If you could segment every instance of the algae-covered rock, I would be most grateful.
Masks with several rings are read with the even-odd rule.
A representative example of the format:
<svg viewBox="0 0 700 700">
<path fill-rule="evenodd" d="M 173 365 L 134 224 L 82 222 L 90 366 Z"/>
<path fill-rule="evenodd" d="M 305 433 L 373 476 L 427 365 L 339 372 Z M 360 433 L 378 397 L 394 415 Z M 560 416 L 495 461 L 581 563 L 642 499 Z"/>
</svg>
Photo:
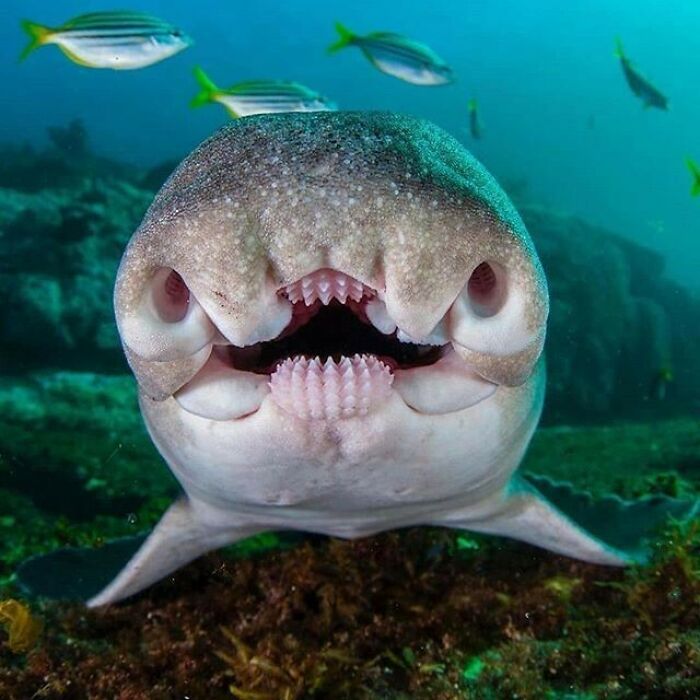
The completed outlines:
<svg viewBox="0 0 700 700">
<path fill-rule="evenodd" d="M 176 494 L 176 485 L 146 435 L 137 409 L 134 385 L 128 376 L 103 376 L 85 373 L 58 372 L 33 374 L 21 380 L 4 378 L 0 383 L 0 490 L 0 515 L 13 520 L 13 536 L 0 538 L 0 577 L 9 576 L 14 567 L 31 553 L 51 550 L 66 544 L 87 543 L 136 531 L 151 526 Z"/>
<path fill-rule="evenodd" d="M 53 147 L 41 152 L 26 148 L 5 149 L 0 171 L 0 293 L 7 302 L 0 323 L 0 344 L 3 348 L 4 371 L 17 374 L 40 367 L 80 369 L 86 371 L 126 371 L 111 313 L 113 280 L 124 246 L 174 162 L 165 163 L 145 173 L 95 157 L 88 150 L 80 124 L 53 131 Z M 579 219 L 527 201 L 522 186 L 515 191 L 520 210 L 536 244 L 550 283 L 551 309 L 547 345 L 548 377 L 545 423 L 605 421 L 613 417 L 648 418 L 698 411 L 700 402 L 700 301 L 663 276 L 664 260 L 659 254 Z M 658 376 L 667 384 L 660 388 Z"/>
<path fill-rule="evenodd" d="M 659 254 L 582 220 L 544 207 L 525 203 L 519 208 L 535 242 L 549 282 L 551 305 L 546 351 L 548 367 L 548 390 L 545 408 L 545 422 L 598 421 L 625 416 L 643 418 L 696 411 L 700 405 L 700 355 L 695 350 L 700 343 L 700 299 L 663 276 L 664 260 Z M 660 393 L 654 379 L 663 371 L 667 372 L 668 386 Z"/>
<path fill-rule="evenodd" d="M 383 534 L 354 541 L 322 540 L 248 559 L 231 560 L 213 554 L 175 574 L 136 599 L 97 611 L 61 602 L 32 604 L 46 625 L 38 647 L 18 662 L 9 649 L 0 647 L 0 697 L 89 697 L 95 700 L 146 697 L 156 700 L 181 697 L 217 699 L 432 700 L 569 699 L 696 698 L 700 668 L 698 547 L 700 531 L 690 526 L 668 530 L 649 566 L 627 570 L 598 567 L 547 554 L 536 555 L 525 545 L 478 539 L 475 547 L 460 550 L 453 532 L 424 528 Z"/>
<path fill-rule="evenodd" d="M 0 188 L 0 293 L 6 301 L 4 314 L 0 322 L 0 339 L 9 368 L 19 371 L 29 366 L 81 366 L 92 369 L 124 369 L 117 335 L 114 331 L 111 305 L 113 281 L 123 248 L 149 202 L 152 195 L 121 181 L 85 181 L 69 190 L 50 190 L 31 194 Z"/>
</svg>

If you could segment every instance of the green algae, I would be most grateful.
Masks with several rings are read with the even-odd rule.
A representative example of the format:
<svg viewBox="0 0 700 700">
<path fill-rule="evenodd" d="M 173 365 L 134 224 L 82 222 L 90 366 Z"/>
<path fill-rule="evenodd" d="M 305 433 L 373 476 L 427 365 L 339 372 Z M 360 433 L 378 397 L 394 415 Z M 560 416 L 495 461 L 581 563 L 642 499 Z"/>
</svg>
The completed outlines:
<svg viewBox="0 0 700 700">
<path fill-rule="evenodd" d="M 623 422 L 602 426 L 561 426 L 538 429 L 526 454 L 522 469 L 526 472 L 548 476 L 556 480 L 570 481 L 579 489 L 588 491 L 598 496 L 608 493 L 615 493 L 626 498 L 637 498 L 648 494 L 661 493 L 672 496 L 700 495 L 700 419 L 688 417 L 639 423 Z"/>
</svg>

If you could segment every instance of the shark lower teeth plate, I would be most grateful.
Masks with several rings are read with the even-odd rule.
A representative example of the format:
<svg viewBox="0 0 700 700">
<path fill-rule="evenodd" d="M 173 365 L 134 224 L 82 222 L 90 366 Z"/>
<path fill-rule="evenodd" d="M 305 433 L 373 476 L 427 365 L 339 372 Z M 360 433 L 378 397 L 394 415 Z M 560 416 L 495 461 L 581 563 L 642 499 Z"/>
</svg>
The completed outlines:
<svg viewBox="0 0 700 700">
<path fill-rule="evenodd" d="M 324 362 L 318 358 L 310 359 L 300 356 L 283 361 L 271 375 L 270 386 L 272 399 L 284 410 L 302 419 L 333 420 L 365 415 L 389 395 L 393 375 L 388 366 L 373 355 L 356 355 L 351 358 L 343 357 L 337 363 L 330 357 Z"/>
</svg>

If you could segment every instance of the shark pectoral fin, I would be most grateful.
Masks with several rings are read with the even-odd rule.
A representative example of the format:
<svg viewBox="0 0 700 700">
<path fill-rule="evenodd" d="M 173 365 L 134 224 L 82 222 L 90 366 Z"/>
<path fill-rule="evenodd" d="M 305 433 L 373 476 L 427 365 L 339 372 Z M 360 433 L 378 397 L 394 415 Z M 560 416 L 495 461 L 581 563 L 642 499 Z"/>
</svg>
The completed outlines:
<svg viewBox="0 0 700 700">
<path fill-rule="evenodd" d="M 96 607 L 113 603 L 136 594 L 204 553 L 242 539 L 261 531 L 262 528 L 247 526 L 212 526 L 204 523 L 199 519 L 187 497 L 181 497 L 166 512 L 148 537 L 112 582 L 87 602 L 88 607 Z"/>
<path fill-rule="evenodd" d="M 440 524 L 454 528 L 460 528 L 486 534 L 498 535 L 515 539 L 561 554 L 592 563 L 616 566 L 623 566 L 634 562 L 634 557 L 608 545 L 580 527 L 550 503 L 531 485 L 517 478 L 512 480 L 506 492 L 500 494 L 486 510 L 479 509 L 478 515 L 465 512 L 463 519 L 456 513 Z"/>
<path fill-rule="evenodd" d="M 595 498 L 588 492 L 575 489 L 570 483 L 553 481 L 547 477 L 527 474 L 523 481 L 533 484 L 539 492 L 560 511 L 596 537 L 618 549 L 631 554 L 638 560 L 646 558 L 649 552 L 649 541 L 658 536 L 661 530 L 671 519 L 681 521 L 700 517 L 700 498 L 676 498 L 661 494 L 647 496 L 634 500 L 625 500 L 616 495 L 611 495 Z"/>
<path fill-rule="evenodd" d="M 91 548 L 66 547 L 43 554 L 33 556 L 22 563 L 16 573 L 16 582 L 24 595 L 31 598 L 39 597 L 57 600 L 84 601 L 106 586 L 117 574 L 146 540 L 146 534 L 140 534 L 110 541 L 100 546 Z"/>
</svg>

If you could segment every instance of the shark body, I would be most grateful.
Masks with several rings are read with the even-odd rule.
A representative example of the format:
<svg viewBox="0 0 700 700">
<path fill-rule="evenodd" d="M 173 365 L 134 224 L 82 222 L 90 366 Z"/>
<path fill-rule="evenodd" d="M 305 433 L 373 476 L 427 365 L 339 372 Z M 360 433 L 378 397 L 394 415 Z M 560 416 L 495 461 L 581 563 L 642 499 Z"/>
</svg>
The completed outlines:
<svg viewBox="0 0 700 700">
<path fill-rule="evenodd" d="M 515 474 L 541 413 L 545 384 L 542 352 L 548 308 L 547 282 L 524 224 L 496 181 L 455 140 L 430 123 L 398 115 L 370 113 L 321 113 L 254 116 L 226 127 L 196 149 L 167 181 L 126 249 L 115 286 L 115 310 L 123 346 L 138 383 L 141 410 L 152 440 L 181 484 L 183 493 L 115 579 L 88 602 L 92 606 L 107 605 L 136 593 L 205 552 L 266 530 L 302 530 L 349 538 L 410 525 L 437 525 L 511 537 L 590 562 L 623 566 L 630 558 L 580 527 Z"/>
</svg>

